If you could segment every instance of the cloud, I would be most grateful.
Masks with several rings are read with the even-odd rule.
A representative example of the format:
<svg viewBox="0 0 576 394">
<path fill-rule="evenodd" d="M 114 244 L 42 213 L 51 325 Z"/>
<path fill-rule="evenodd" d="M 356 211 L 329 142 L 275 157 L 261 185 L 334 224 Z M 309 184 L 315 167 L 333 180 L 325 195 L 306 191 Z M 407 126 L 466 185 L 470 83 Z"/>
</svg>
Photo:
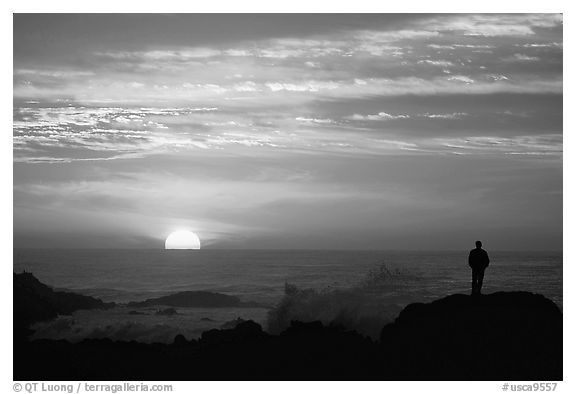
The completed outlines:
<svg viewBox="0 0 576 394">
<path fill-rule="evenodd" d="M 552 42 L 548 43 L 532 43 L 520 44 L 516 44 L 516 46 L 518 46 L 526 48 L 562 48 L 563 44 L 559 42 Z"/>
<path fill-rule="evenodd" d="M 302 80 L 235 83 L 229 84 L 192 84 L 188 83 L 162 86 L 144 84 L 136 89 L 132 83 L 109 82 L 91 86 L 88 90 L 74 85 L 59 90 L 59 94 L 77 96 L 77 100 L 89 104 L 109 104 L 116 105 L 121 103 L 148 104 L 156 104 L 160 102 L 183 101 L 201 103 L 211 102 L 215 107 L 229 105 L 232 100 L 241 100 L 245 105 L 260 106 L 308 102 L 329 97 L 336 98 L 356 98 L 376 96 L 425 95 L 465 94 L 520 93 L 531 94 L 562 94 L 562 80 L 558 78 L 542 78 L 527 76 L 507 80 L 490 78 L 491 73 L 477 76 L 486 80 L 480 81 L 466 75 L 453 75 L 428 79 L 416 77 L 348 79 L 336 80 Z M 53 91 L 33 86 L 19 86 L 14 89 L 15 98 L 28 98 L 47 99 L 51 97 Z"/>
<path fill-rule="evenodd" d="M 471 78 L 467 76 L 461 75 L 455 75 L 450 77 L 447 79 L 451 81 L 455 81 L 462 82 L 468 84 L 473 84 L 475 81 Z"/>
<path fill-rule="evenodd" d="M 445 16 L 419 22 L 425 28 L 439 31 L 458 32 L 468 36 L 494 37 L 501 36 L 532 36 L 536 34 L 536 29 L 543 28 L 553 28 L 561 25 L 562 21 L 562 14 L 467 14 L 465 15 Z"/>
<path fill-rule="evenodd" d="M 459 112 L 454 112 L 456 113 L 437 114 L 433 114 L 427 113 L 420 116 L 422 116 L 427 118 L 436 119 L 459 119 L 463 117 L 468 115 L 467 113 Z"/>
<path fill-rule="evenodd" d="M 345 119 L 355 121 L 383 121 L 416 118 L 441 119 L 447 119 L 451 120 L 460 119 L 470 114 L 462 112 L 444 113 L 416 113 L 411 115 L 405 114 L 392 115 L 385 112 L 381 112 L 377 114 L 368 114 L 364 115 L 360 114 L 355 114 L 345 117 Z"/>
<path fill-rule="evenodd" d="M 56 163 L 78 161 L 95 161 L 138 158 L 148 155 L 184 146 L 203 148 L 202 141 L 195 141 L 178 134 L 167 132 L 168 127 L 161 121 L 180 117 L 201 116 L 218 110 L 214 107 L 155 108 L 151 107 L 129 108 L 107 107 L 85 107 L 68 106 L 64 107 L 21 107 L 15 112 L 14 131 L 14 160 L 37 163 L 46 162 Z"/>
<path fill-rule="evenodd" d="M 199 59 L 212 58 L 212 57 L 221 56 L 224 52 L 211 48 L 192 47 L 176 50 L 161 50 L 139 51 L 120 51 L 94 52 L 94 56 L 116 60 L 138 62 L 152 61 L 165 62 L 175 61 L 180 62 L 195 61 Z"/>
<path fill-rule="evenodd" d="M 435 66 L 444 67 L 449 67 L 454 66 L 454 63 L 450 62 L 452 61 L 442 60 L 431 60 L 427 59 L 425 60 L 421 60 L 417 62 L 420 64 L 427 64 Z"/>
<path fill-rule="evenodd" d="M 458 138 L 442 140 L 438 140 L 442 145 L 453 150 L 453 153 L 460 154 L 493 155 L 534 156 L 552 156 L 561 159 L 563 150 L 563 138 L 561 134 L 549 134 L 545 135 L 518 136 L 511 138 L 484 136 L 477 136 L 465 138 Z"/>
<path fill-rule="evenodd" d="M 449 50 L 462 49 L 493 49 L 496 47 L 495 46 L 488 44 L 430 44 L 426 45 L 430 48 L 437 49 L 445 49 Z"/>
<path fill-rule="evenodd" d="M 372 114 L 374 115 L 368 114 L 369 115 L 353 114 L 354 115 L 348 117 L 348 119 L 353 120 L 368 120 L 373 121 L 388 120 L 405 119 L 409 118 L 409 116 L 400 114 L 401 115 L 392 115 L 385 112 L 380 112 L 377 114 Z"/>
<path fill-rule="evenodd" d="M 333 124 L 337 123 L 334 119 L 318 118 L 296 117 L 296 121 L 308 124 L 317 124 L 322 125 Z"/>
<path fill-rule="evenodd" d="M 492 74 L 491 74 L 487 76 L 487 77 L 495 81 L 502 81 L 509 80 L 509 78 L 504 75 Z"/>
<path fill-rule="evenodd" d="M 453 94 L 465 84 L 464 94 L 517 93 L 534 93 L 530 86 L 534 81 L 546 92 L 560 93 L 556 69 L 561 48 L 561 15 L 551 14 L 521 15 L 486 15 L 466 14 L 409 18 L 401 27 L 389 26 L 382 28 L 370 24 L 370 28 L 340 29 L 304 37 L 265 38 L 210 43 L 200 40 L 189 46 L 149 45 L 132 49 L 101 48 L 84 53 L 82 64 L 71 62 L 64 67 L 45 66 L 37 62 L 14 61 L 14 97 L 30 101 L 63 99 L 90 104 L 100 103 L 169 106 L 185 102 L 200 106 L 223 106 L 234 102 L 257 106 L 300 104 L 339 97 L 344 99 L 376 96 Z M 524 63 L 521 69 L 502 63 L 501 59 Z M 507 79 L 490 79 L 489 75 L 505 75 Z M 543 56 L 539 51 L 549 51 L 556 56 Z M 414 68 L 414 64 L 431 66 Z"/>
<path fill-rule="evenodd" d="M 524 54 L 516 53 L 510 57 L 505 58 L 503 59 L 504 61 L 515 62 L 530 62 L 539 61 L 540 59 L 539 57 L 526 55 Z"/>
<path fill-rule="evenodd" d="M 60 69 L 56 70 L 52 69 L 31 69 L 22 68 L 14 70 L 14 76 L 33 77 L 40 77 L 44 78 L 46 77 L 62 79 L 73 78 L 79 78 L 90 77 L 94 75 L 94 72 L 90 71 L 72 70 L 64 70 Z"/>
<path fill-rule="evenodd" d="M 285 91 L 296 92 L 318 92 L 322 91 L 338 89 L 342 86 L 341 82 L 335 81 L 318 81 L 313 80 L 309 81 L 301 82 L 297 83 L 275 82 L 268 82 L 263 85 L 273 92 Z"/>
</svg>

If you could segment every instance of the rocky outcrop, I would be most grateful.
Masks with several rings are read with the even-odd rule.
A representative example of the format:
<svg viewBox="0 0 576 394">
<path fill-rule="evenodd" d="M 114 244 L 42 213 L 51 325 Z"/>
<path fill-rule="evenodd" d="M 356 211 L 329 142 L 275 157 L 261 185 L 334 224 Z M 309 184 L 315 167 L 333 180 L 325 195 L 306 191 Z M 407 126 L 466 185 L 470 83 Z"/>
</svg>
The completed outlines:
<svg viewBox="0 0 576 394">
<path fill-rule="evenodd" d="M 24 339 L 29 333 L 29 326 L 34 323 L 41 321 L 51 320 L 59 315 L 71 315 L 75 310 L 86 309 L 105 309 L 113 307 L 115 303 L 105 303 L 98 299 L 69 292 L 57 291 L 42 283 L 32 274 L 26 272 L 18 274 L 14 272 L 13 277 L 13 293 L 14 297 L 13 304 L 14 309 L 13 314 L 14 330 L 15 340 Z"/>
<path fill-rule="evenodd" d="M 162 316 L 173 316 L 178 314 L 177 310 L 173 308 L 167 308 L 165 309 L 161 309 L 155 312 L 155 315 Z"/>
<path fill-rule="evenodd" d="M 388 367 L 393 375 L 401 379 L 446 380 L 458 379 L 475 380 L 562 380 L 562 313 L 552 301 L 541 295 L 525 292 L 499 292 L 482 296 L 452 295 L 427 304 L 416 303 L 407 306 L 399 315 L 395 322 L 384 327 L 381 333 L 381 347 L 385 354 L 394 355 Z"/>
<path fill-rule="evenodd" d="M 224 307 L 241 307 L 243 304 L 238 297 L 217 293 L 205 291 L 185 291 L 161 297 L 152 298 L 139 302 L 132 302 L 128 303 L 128 307 L 141 307 L 160 306 L 183 307 L 215 308 Z"/>
<path fill-rule="evenodd" d="M 246 320 L 239 317 L 237 318 L 226 322 L 221 325 L 220 326 L 221 329 L 232 329 L 236 327 L 239 323 L 240 324 L 247 321 Z"/>
</svg>

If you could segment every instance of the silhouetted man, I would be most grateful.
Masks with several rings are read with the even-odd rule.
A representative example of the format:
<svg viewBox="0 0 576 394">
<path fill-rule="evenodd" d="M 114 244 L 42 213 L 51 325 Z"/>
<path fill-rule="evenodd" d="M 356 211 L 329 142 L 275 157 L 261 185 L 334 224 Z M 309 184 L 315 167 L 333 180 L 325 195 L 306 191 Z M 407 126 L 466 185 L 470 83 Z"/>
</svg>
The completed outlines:
<svg viewBox="0 0 576 394">
<path fill-rule="evenodd" d="M 472 270 L 472 295 L 479 295 L 481 292 L 482 284 L 483 282 L 484 272 L 490 261 L 487 253 L 482 247 L 481 241 L 476 241 L 476 248 L 470 251 L 469 256 L 468 263 Z"/>
</svg>

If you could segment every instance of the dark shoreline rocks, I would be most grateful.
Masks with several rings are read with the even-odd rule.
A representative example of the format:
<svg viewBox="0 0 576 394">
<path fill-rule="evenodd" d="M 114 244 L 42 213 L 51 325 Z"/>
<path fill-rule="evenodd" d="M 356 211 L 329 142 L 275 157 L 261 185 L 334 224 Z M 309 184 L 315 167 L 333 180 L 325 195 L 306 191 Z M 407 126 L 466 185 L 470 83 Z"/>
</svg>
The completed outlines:
<svg viewBox="0 0 576 394">
<path fill-rule="evenodd" d="M 553 302 L 541 295 L 525 292 L 502 292 L 481 296 L 451 295 L 427 304 L 418 303 L 407 305 L 394 322 L 383 327 L 379 341 L 375 341 L 340 326 L 332 325 L 326 326 L 319 322 L 294 322 L 279 335 L 268 334 L 254 321 L 242 321 L 233 328 L 206 330 L 198 340 L 189 340 L 178 334 L 172 344 L 146 344 L 135 342 L 115 342 L 109 339 L 87 339 L 75 344 L 55 340 L 14 341 L 14 380 L 507 380 L 562 380 L 562 313 Z M 15 291 L 15 305 L 22 303 L 16 296 L 23 294 Z"/>
<path fill-rule="evenodd" d="M 478 296 L 471 296 L 459 294 L 451 295 L 427 304 L 417 303 L 408 305 L 399 315 L 395 322 L 387 325 L 381 331 L 380 342 L 382 347 L 397 356 L 391 367 L 394 375 L 403 378 L 430 380 L 450 380 L 454 375 L 476 380 L 523 380 L 528 377 L 532 380 L 562 380 L 562 313 L 556 304 L 542 295 L 520 292 L 500 292 Z"/>
<path fill-rule="evenodd" d="M 108 309 L 114 307 L 116 303 L 106 303 L 98 299 L 92 297 L 64 291 L 56 291 L 41 282 L 29 272 L 25 272 L 18 274 L 13 272 L 13 314 L 14 340 L 24 340 L 30 332 L 29 326 L 34 323 L 41 321 L 47 321 L 55 318 L 59 315 L 69 315 L 77 310 L 86 309 Z"/>
</svg>

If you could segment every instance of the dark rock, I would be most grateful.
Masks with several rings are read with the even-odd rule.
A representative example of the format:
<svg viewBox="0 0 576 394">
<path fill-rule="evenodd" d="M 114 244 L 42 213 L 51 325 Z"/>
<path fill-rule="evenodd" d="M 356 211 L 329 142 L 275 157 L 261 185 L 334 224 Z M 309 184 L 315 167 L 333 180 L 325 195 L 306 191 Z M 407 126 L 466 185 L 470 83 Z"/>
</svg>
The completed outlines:
<svg viewBox="0 0 576 394">
<path fill-rule="evenodd" d="M 207 308 L 230 307 L 238 307 L 243 305 L 238 297 L 211 292 L 203 291 L 185 291 L 170 295 L 156 298 L 151 298 L 141 302 L 132 302 L 128 303 L 129 308 L 130 307 L 168 306 L 179 307 L 203 307 Z"/>
<path fill-rule="evenodd" d="M 176 346 L 181 346 L 189 344 L 185 337 L 181 334 L 179 334 L 175 336 L 173 343 Z"/>
<path fill-rule="evenodd" d="M 171 316 L 176 315 L 179 313 L 173 308 L 165 308 L 167 309 L 163 309 L 156 311 L 155 315 L 164 316 Z"/>
<path fill-rule="evenodd" d="M 483 296 L 452 295 L 427 304 L 416 303 L 408 305 L 400 314 L 395 322 L 384 327 L 381 333 L 381 345 L 385 353 L 395 355 L 389 366 L 400 379 L 447 380 L 451 379 L 474 380 L 562 380 L 562 313 L 554 303 L 543 296 L 526 292 L 500 292 Z"/>
<path fill-rule="evenodd" d="M 260 325 L 250 320 L 238 323 L 233 329 L 213 329 L 202 333 L 200 344 L 211 344 L 209 345 L 237 342 L 253 341 L 268 336 L 262 329 Z"/>
<path fill-rule="evenodd" d="M 147 315 L 147 313 L 137 311 L 133 310 L 132 310 L 127 313 L 130 315 Z"/>
<path fill-rule="evenodd" d="M 107 309 L 115 306 L 115 303 L 105 303 L 98 299 L 69 292 L 55 291 L 35 278 L 32 273 L 24 272 L 19 274 L 13 273 L 14 314 L 13 312 L 14 326 L 14 340 L 20 340 L 25 339 L 30 333 L 29 326 L 34 323 L 53 319 L 60 315 L 71 315 L 75 310 L 86 309 Z"/>
<path fill-rule="evenodd" d="M 238 325 L 244 322 L 246 322 L 246 320 L 239 317 L 238 318 L 228 321 L 224 323 L 219 327 L 222 329 L 233 329 Z"/>
</svg>

